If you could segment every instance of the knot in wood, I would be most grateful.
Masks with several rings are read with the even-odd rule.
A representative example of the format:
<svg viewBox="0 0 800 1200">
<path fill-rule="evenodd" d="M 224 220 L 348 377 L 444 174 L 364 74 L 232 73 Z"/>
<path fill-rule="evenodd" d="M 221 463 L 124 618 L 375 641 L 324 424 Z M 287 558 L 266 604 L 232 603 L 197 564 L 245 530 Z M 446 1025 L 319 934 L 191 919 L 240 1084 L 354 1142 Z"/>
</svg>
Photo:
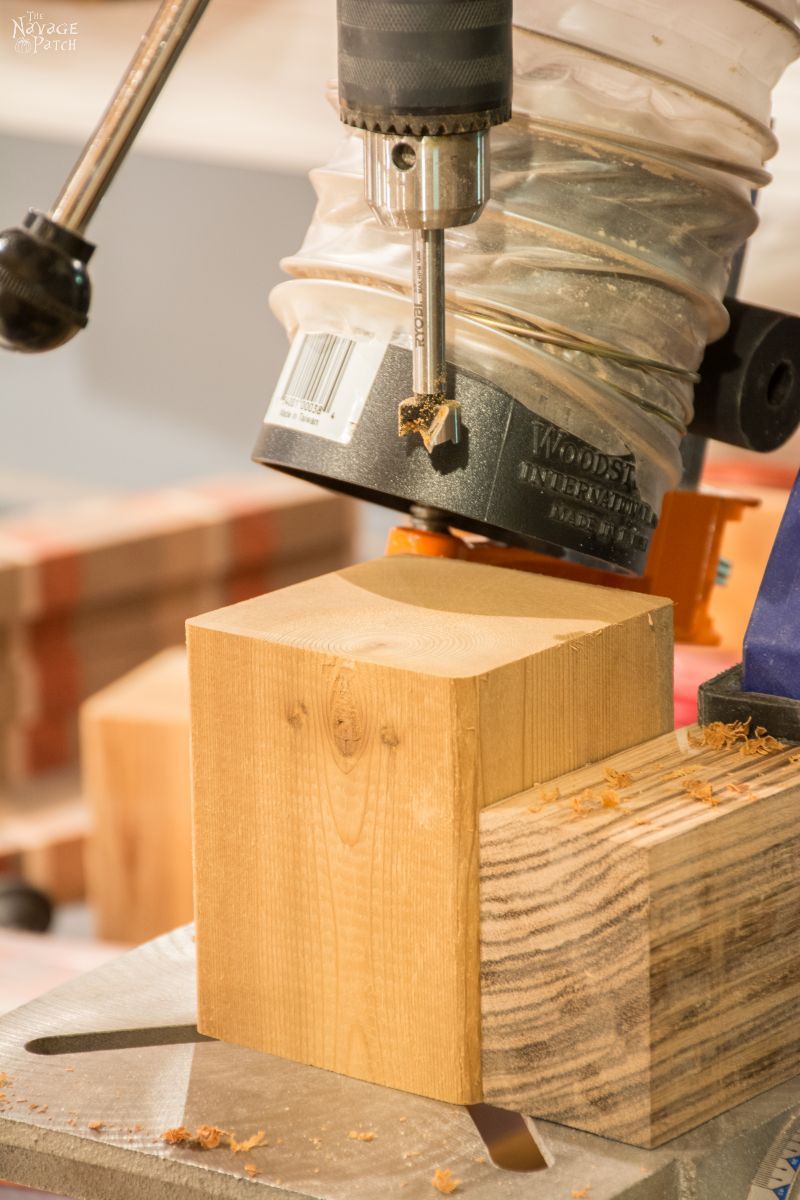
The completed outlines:
<svg viewBox="0 0 800 1200">
<path fill-rule="evenodd" d="M 331 722 L 334 744 L 341 755 L 346 758 L 351 758 L 358 752 L 364 737 L 364 721 L 355 695 L 350 672 L 339 671 L 333 682 L 332 689 Z"/>
<path fill-rule="evenodd" d="M 300 729 L 304 723 L 308 715 L 308 709 L 304 703 L 299 702 L 291 707 L 287 715 L 288 723 L 295 729 Z"/>
</svg>

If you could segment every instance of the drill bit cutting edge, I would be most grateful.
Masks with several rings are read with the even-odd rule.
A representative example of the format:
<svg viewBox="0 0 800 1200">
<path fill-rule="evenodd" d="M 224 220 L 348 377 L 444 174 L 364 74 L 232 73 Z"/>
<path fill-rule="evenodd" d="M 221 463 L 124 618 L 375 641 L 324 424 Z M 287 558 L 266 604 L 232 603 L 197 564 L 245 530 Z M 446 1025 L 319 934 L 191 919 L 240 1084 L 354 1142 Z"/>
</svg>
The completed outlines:
<svg viewBox="0 0 800 1200">
<path fill-rule="evenodd" d="M 459 404 L 448 395 L 445 329 L 444 230 L 477 221 L 489 197 L 489 129 L 511 117 L 511 0 L 470 0 L 458 5 L 442 0 L 398 4 L 388 0 L 365 5 L 355 0 L 338 0 L 340 116 L 345 123 L 365 131 L 365 198 L 382 225 L 412 232 L 413 396 L 399 403 L 398 434 L 419 433 L 429 453 L 441 443 L 459 441 Z"/>
</svg>

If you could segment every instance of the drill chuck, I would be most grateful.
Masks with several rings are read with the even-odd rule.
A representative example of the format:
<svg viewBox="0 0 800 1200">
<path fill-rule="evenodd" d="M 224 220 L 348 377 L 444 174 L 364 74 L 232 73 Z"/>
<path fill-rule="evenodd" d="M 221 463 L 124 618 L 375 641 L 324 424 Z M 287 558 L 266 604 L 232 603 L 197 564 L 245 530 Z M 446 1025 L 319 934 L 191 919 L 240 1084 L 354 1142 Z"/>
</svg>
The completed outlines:
<svg viewBox="0 0 800 1200">
<path fill-rule="evenodd" d="M 366 134 L 365 143 L 365 192 L 367 201 L 382 224 L 390 227 L 412 229 L 444 229 L 472 223 L 481 214 L 489 193 L 489 158 L 487 133 L 482 131 L 417 139 L 395 135 Z"/>
<path fill-rule="evenodd" d="M 512 0 L 338 0 L 340 115 L 345 123 L 370 132 L 418 137 L 473 132 L 507 121 L 511 114 L 512 58 Z"/>
</svg>

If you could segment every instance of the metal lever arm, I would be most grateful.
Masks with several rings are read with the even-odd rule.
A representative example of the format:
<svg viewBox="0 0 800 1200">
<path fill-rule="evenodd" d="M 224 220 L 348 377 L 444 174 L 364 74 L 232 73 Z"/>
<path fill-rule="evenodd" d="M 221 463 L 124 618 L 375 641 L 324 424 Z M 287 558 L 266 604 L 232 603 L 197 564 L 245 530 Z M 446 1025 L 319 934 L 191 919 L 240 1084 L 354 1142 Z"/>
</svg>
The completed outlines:
<svg viewBox="0 0 800 1200">
<path fill-rule="evenodd" d="M 0 233 L 0 345 L 16 350 L 39 351 L 60 346 L 87 324 L 91 289 L 86 268 L 95 247 L 82 236 L 210 0 L 163 0 L 103 117 L 87 143 L 48 215 L 30 211 L 20 227 Z"/>
<path fill-rule="evenodd" d="M 120 166 L 174 66 L 210 0 L 163 0 L 104 115 L 87 143 L 49 214 L 52 220 L 75 233 L 82 234 Z"/>
</svg>

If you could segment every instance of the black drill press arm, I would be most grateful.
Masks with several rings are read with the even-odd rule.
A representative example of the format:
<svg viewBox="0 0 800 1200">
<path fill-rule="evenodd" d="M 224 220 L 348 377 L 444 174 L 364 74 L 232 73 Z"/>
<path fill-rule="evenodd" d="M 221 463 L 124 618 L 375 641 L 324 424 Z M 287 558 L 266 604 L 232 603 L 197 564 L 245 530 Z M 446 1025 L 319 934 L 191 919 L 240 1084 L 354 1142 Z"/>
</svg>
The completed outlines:
<svg viewBox="0 0 800 1200">
<path fill-rule="evenodd" d="M 163 0 L 127 69 L 109 105 L 79 157 L 48 215 L 31 210 L 20 227 L 0 233 L 0 346 L 30 352 L 52 349 L 66 342 L 87 324 L 91 289 L 86 268 L 95 247 L 83 237 L 88 224 L 126 156 L 169 75 L 207 7 L 209 0 Z"/>
</svg>

